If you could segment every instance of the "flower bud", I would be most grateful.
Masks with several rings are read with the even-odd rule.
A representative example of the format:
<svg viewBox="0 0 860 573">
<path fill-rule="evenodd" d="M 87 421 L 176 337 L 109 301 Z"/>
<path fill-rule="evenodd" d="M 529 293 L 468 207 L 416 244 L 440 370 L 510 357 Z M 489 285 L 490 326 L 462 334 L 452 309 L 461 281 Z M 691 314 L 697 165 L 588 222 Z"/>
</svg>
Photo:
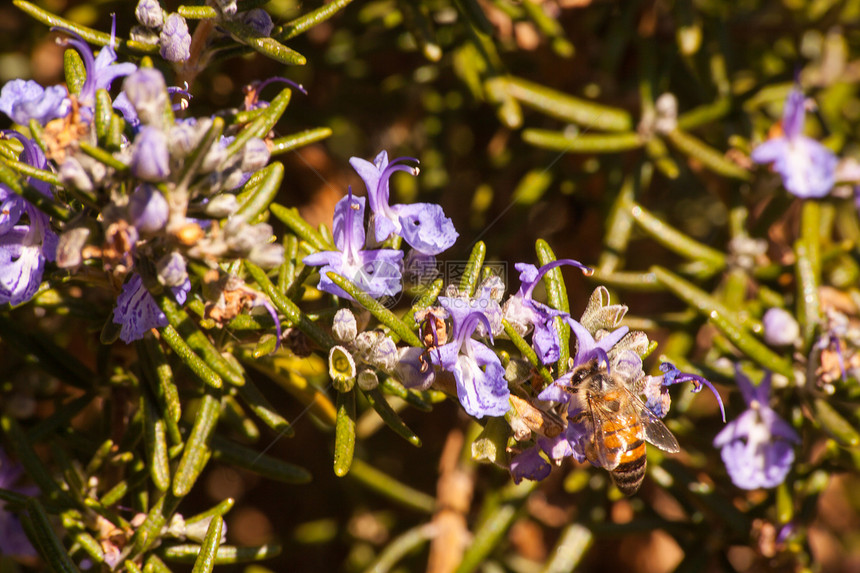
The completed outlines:
<svg viewBox="0 0 860 573">
<path fill-rule="evenodd" d="M 200 170 L 202 172 L 210 172 L 220 168 L 227 157 L 226 148 L 233 139 L 232 137 L 226 137 L 222 136 L 219 141 L 215 142 L 208 150 L 201 163 Z"/>
<path fill-rule="evenodd" d="M 235 195 L 225 193 L 212 198 L 206 205 L 204 209 L 205 213 L 211 217 L 220 218 L 228 217 L 237 211 L 239 207 L 238 201 Z"/>
<path fill-rule="evenodd" d="M 356 368 L 354 359 L 344 347 L 340 346 L 335 346 L 330 350 L 329 359 L 329 373 L 336 390 L 340 392 L 349 392 L 354 386 L 356 375 Z"/>
<path fill-rule="evenodd" d="M 241 20 L 245 25 L 249 27 L 260 37 L 269 37 L 274 26 L 270 15 L 264 9 L 256 8 L 247 11 L 241 14 Z"/>
<path fill-rule="evenodd" d="M 132 27 L 130 31 L 130 39 L 133 41 L 151 45 L 157 45 L 159 40 L 159 35 L 157 31 L 143 26 L 138 25 Z"/>
<path fill-rule="evenodd" d="M 60 166 L 60 178 L 64 185 L 69 186 L 82 191 L 88 192 L 93 191 L 94 187 L 93 183 L 80 161 L 73 157 L 67 157 Z"/>
<path fill-rule="evenodd" d="M 270 150 L 264 141 L 258 138 L 252 138 L 244 145 L 242 159 L 241 170 L 245 172 L 254 172 L 262 168 L 268 163 L 270 156 Z"/>
<path fill-rule="evenodd" d="M 215 0 L 215 3 L 218 7 L 221 12 L 226 15 L 232 15 L 236 14 L 237 10 L 237 4 L 236 0 Z"/>
<path fill-rule="evenodd" d="M 170 287 L 178 287 L 185 284 L 188 279 L 185 258 L 177 252 L 174 251 L 165 255 L 157 262 L 156 266 L 159 282 L 164 285 Z"/>
<path fill-rule="evenodd" d="M 169 154 L 167 144 L 167 138 L 163 132 L 156 128 L 149 126 L 144 126 L 140 131 L 135 139 L 131 160 L 131 173 L 136 177 L 143 180 L 153 182 L 160 182 L 166 180 L 170 172 L 169 167 Z"/>
<path fill-rule="evenodd" d="M 388 336 L 382 336 L 374 346 L 370 350 L 367 355 L 367 362 L 386 372 L 390 372 L 395 368 L 398 358 L 398 352 L 395 344 Z"/>
<path fill-rule="evenodd" d="M 128 209 L 131 222 L 141 234 L 152 234 L 161 230 L 167 222 L 169 214 L 168 203 L 161 192 L 149 185 L 144 184 L 137 187 L 129 199 Z"/>
<path fill-rule="evenodd" d="M 334 317 L 332 330 L 335 338 L 339 343 L 347 344 L 351 342 L 356 338 L 357 332 L 357 322 L 353 313 L 348 309 L 343 308 L 338 310 Z"/>
<path fill-rule="evenodd" d="M 673 131 L 677 128 L 678 104 L 677 98 L 672 94 L 667 92 L 659 96 L 655 103 L 656 120 L 654 126 L 655 130 L 659 133 L 667 133 Z"/>
<path fill-rule="evenodd" d="M 184 120 L 178 120 L 170 129 L 168 146 L 171 156 L 180 159 L 184 158 L 193 151 L 200 142 L 203 136 L 211 125 L 211 119 L 207 118 L 189 118 Z"/>
<path fill-rule="evenodd" d="M 282 245 L 273 243 L 255 246 L 248 254 L 247 258 L 253 263 L 264 269 L 271 269 L 280 266 L 284 261 L 284 250 Z"/>
<path fill-rule="evenodd" d="M 157 0 L 139 0 L 135 10 L 135 16 L 139 23 L 148 28 L 158 29 L 163 25 L 164 17 L 162 8 Z"/>
<path fill-rule="evenodd" d="M 135 110 L 141 123 L 160 126 L 163 121 L 165 108 L 170 103 L 164 77 L 158 70 L 150 68 L 139 68 L 138 70 L 126 77 L 123 83 L 123 91 Z"/>
<path fill-rule="evenodd" d="M 771 308 L 763 315 L 764 336 L 765 342 L 773 346 L 786 346 L 794 343 L 800 335 L 800 328 L 798 323 L 792 314 L 781 308 Z"/>
<path fill-rule="evenodd" d="M 187 24 L 184 18 L 179 13 L 171 13 L 167 18 L 162 29 L 160 36 L 160 53 L 162 57 L 171 62 L 184 62 L 190 58 L 190 52 L 191 38 Z"/>
<path fill-rule="evenodd" d="M 357 335 L 354 342 L 357 352 L 364 354 L 369 353 L 373 347 L 378 341 L 379 337 L 383 336 L 382 333 L 375 331 L 366 331 L 368 332 L 363 332 Z"/>
<path fill-rule="evenodd" d="M 357 383 L 360 389 L 364 391 L 370 391 L 376 388 L 379 384 L 378 378 L 375 372 L 371 369 L 364 369 L 359 372 L 357 379 Z"/>
<path fill-rule="evenodd" d="M 56 257 L 56 263 L 59 268 L 68 269 L 74 269 L 83 263 L 82 250 L 89 239 L 92 230 L 85 226 L 71 228 L 63 232 L 59 238 Z"/>
</svg>

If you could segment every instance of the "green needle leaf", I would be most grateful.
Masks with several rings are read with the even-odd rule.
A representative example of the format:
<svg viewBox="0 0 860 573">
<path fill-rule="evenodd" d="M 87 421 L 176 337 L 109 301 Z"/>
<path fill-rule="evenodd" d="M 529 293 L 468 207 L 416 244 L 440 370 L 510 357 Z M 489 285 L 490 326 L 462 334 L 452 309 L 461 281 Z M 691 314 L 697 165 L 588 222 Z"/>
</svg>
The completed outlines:
<svg viewBox="0 0 860 573">
<path fill-rule="evenodd" d="M 709 314 L 709 321 L 713 324 L 742 352 L 764 368 L 781 374 L 794 381 L 794 374 L 790 360 L 777 355 L 765 345 L 745 330 L 738 326 L 734 320 L 716 310 L 712 310 Z"/>
<path fill-rule="evenodd" d="M 291 88 L 286 88 L 279 93 L 269 104 L 264 113 L 263 113 L 240 132 L 230 144 L 225 151 L 227 157 L 231 157 L 244 147 L 247 142 L 253 137 L 261 138 L 266 136 L 279 120 L 285 111 L 291 98 L 292 92 Z"/>
<path fill-rule="evenodd" d="M 68 87 L 69 93 L 79 97 L 86 79 L 86 70 L 84 62 L 80 55 L 76 50 L 69 48 L 64 51 L 63 59 L 64 61 L 64 73 Z"/>
<path fill-rule="evenodd" d="M 285 153 L 311 144 L 327 138 L 331 136 L 333 132 L 331 128 L 324 127 L 307 130 L 275 139 L 271 143 L 272 147 L 271 152 L 272 156 Z"/>
<path fill-rule="evenodd" d="M 629 113 L 623 109 L 615 108 L 575 97 L 520 78 L 508 76 L 506 80 L 506 88 L 508 93 L 523 104 L 539 111 L 551 117 L 583 126 L 606 131 L 616 131 L 621 132 L 630 131 L 633 127 L 632 119 Z"/>
<path fill-rule="evenodd" d="M 248 379 L 245 385 L 237 388 L 237 392 L 239 396 L 243 401 L 260 420 L 269 427 L 277 432 L 279 436 L 293 437 L 295 433 L 289 421 L 278 413 L 275 408 L 256 386 Z"/>
<path fill-rule="evenodd" d="M 76 33 L 88 42 L 101 46 L 108 46 L 112 40 L 110 34 L 98 31 L 75 23 L 46 11 L 25 0 L 13 0 L 14 5 L 37 20 L 51 27 L 60 27 Z M 150 44 L 118 38 L 114 38 L 116 49 L 126 51 L 131 50 L 146 53 L 156 53 L 159 48 L 157 44 Z"/>
<path fill-rule="evenodd" d="M 215 434 L 211 441 L 212 456 L 218 461 L 243 468 L 273 480 L 291 484 L 302 484 L 310 482 L 312 478 L 311 474 L 303 468 L 283 461 L 277 458 L 261 453 Z"/>
<path fill-rule="evenodd" d="M 174 476 L 172 491 L 175 497 L 180 498 L 188 494 L 207 463 L 211 453 L 209 444 L 220 414 L 220 400 L 209 391 L 202 398 L 188 439 Z"/>
<path fill-rule="evenodd" d="M 335 429 L 334 472 L 337 477 L 344 477 L 349 471 L 353 460 L 355 445 L 356 418 L 355 389 L 353 388 L 350 392 L 337 392 L 337 415 Z"/>
<path fill-rule="evenodd" d="M 221 378 L 209 367 L 207 363 L 196 354 L 180 335 L 172 326 L 169 325 L 161 329 L 162 338 L 174 352 L 191 370 L 199 379 L 212 388 L 220 389 L 223 385 Z"/>
<path fill-rule="evenodd" d="M 860 445 L 860 435 L 854 427 L 834 408 L 824 398 L 817 398 L 814 402 L 815 415 L 814 420 L 843 447 L 855 447 Z"/>
<path fill-rule="evenodd" d="M 297 236 L 318 250 L 321 251 L 329 250 L 330 246 L 323 240 L 318 231 L 308 224 L 301 216 L 296 208 L 288 208 L 278 204 L 273 204 L 269 207 L 272 214 L 284 223 Z"/>
<path fill-rule="evenodd" d="M 385 399 L 380 389 L 378 387 L 372 390 L 364 392 L 365 396 L 370 404 L 386 424 L 396 433 L 413 445 L 417 447 L 421 447 L 422 443 L 420 438 L 409 429 Z"/>
<path fill-rule="evenodd" d="M 422 411 L 428 412 L 432 411 L 432 406 L 425 401 L 418 392 L 412 389 L 407 389 L 398 381 L 390 377 L 384 377 L 383 381 L 380 383 L 380 387 L 384 393 L 400 398 L 412 406 Z"/>
<path fill-rule="evenodd" d="M 210 573 L 214 567 L 217 551 L 220 545 L 221 536 L 223 525 L 223 517 L 216 515 L 211 520 L 209 526 L 199 553 L 194 563 L 192 573 Z"/>
<path fill-rule="evenodd" d="M 473 539 L 463 556 L 460 566 L 456 569 L 456 573 L 470 573 L 478 568 L 481 564 L 485 562 L 495 547 L 505 539 L 508 531 L 516 519 L 520 508 L 528 497 L 529 493 L 536 487 L 538 482 L 526 480 L 519 485 L 512 488 L 516 496 L 506 503 L 501 504 L 486 516 L 480 528 L 476 531 Z"/>
<path fill-rule="evenodd" d="M 545 274 L 543 280 L 546 287 L 549 305 L 558 310 L 569 314 L 570 310 L 567 292 L 560 267 L 556 267 Z M 559 317 L 555 317 L 554 322 L 559 336 L 560 350 L 560 355 L 557 365 L 558 375 L 564 374 L 567 370 L 570 354 L 569 344 L 570 340 L 570 326 Z M 548 264 L 557 260 L 555 255 L 548 243 L 542 239 L 536 241 L 536 253 L 541 266 Z"/>
<path fill-rule="evenodd" d="M 333 0 L 317 9 L 285 24 L 282 29 L 277 35 L 277 39 L 281 41 L 285 41 L 305 32 L 327 20 L 336 14 L 352 2 L 354 0 Z"/>
<path fill-rule="evenodd" d="M 642 230 L 663 246 L 687 258 L 694 260 L 699 260 L 712 267 L 715 272 L 726 267 L 726 256 L 721 252 L 703 244 L 678 231 L 674 228 L 666 224 L 640 205 L 634 202 L 630 211 L 634 220 Z"/>
<path fill-rule="evenodd" d="M 602 135 L 592 134 L 568 134 L 564 132 L 553 131 L 533 128 L 523 130 L 522 135 L 523 141 L 536 147 L 568 153 L 616 153 L 639 148 L 645 143 L 639 134 L 634 132 Z"/>
<path fill-rule="evenodd" d="M 676 128 L 675 130 L 667 133 L 666 137 L 678 150 L 692 158 L 697 159 L 704 166 L 718 174 L 745 181 L 753 179 L 749 172 L 725 157 L 723 153 L 713 148 L 691 135 Z"/>
<path fill-rule="evenodd" d="M 284 173 L 283 163 L 273 162 L 253 175 L 246 186 L 246 190 L 239 194 L 237 198 L 240 206 L 234 216 L 243 217 L 250 222 L 266 209 L 275 198 L 280 188 Z"/>
<path fill-rule="evenodd" d="M 478 241 L 474 246 L 471 252 L 465 269 L 460 282 L 459 289 L 459 293 L 470 297 L 474 296 L 480 276 L 482 267 L 486 256 L 486 244 L 482 241 Z"/>
<path fill-rule="evenodd" d="M 161 417 L 160 411 L 147 391 L 143 390 L 141 394 L 142 409 L 144 417 L 145 443 L 148 458 L 150 474 L 154 485 L 161 492 L 167 491 L 170 485 L 170 475 L 167 444 L 164 421 Z"/>
<path fill-rule="evenodd" d="M 268 544 L 260 546 L 250 547 L 219 546 L 214 556 L 213 565 L 233 564 L 258 561 L 273 558 L 281 553 L 281 546 L 277 544 Z M 168 560 L 180 563 L 194 563 L 201 551 L 201 546 L 193 544 L 182 544 L 169 547 L 162 550 L 163 557 Z"/>
<path fill-rule="evenodd" d="M 31 540 L 52 571 L 59 573 L 79 573 L 79 570 L 70 558 L 66 549 L 54 531 L 52 524 L 42 504 L 35 498 L 28 498 L 26 505 L 26 522 L 30 525 L 28 533 L 33 533 Z"/>
<path fill-rule="evenodd" d="M 433 514 L 437 508 L 436 500 L 431 496 L 402 483 L 358 458 L 354 458 L 349 477 L 381 495 L 406 507 L 428 514 Z"/>
<path fill-rule="evenodd" d="M 211 369 L 221 378 L 235 386 L 241 386 L 245 384 L 244 375 L 240 367 L 224 358 L 205 333 L 198 328 L 185 311 L 168 296 L 164 294 L 156 298 L 159 304 L 164 312 L 170 324 L 187 343 L 190 348 L 200 356 Z"/>
<path fill-rule="evenodd" d="M 415 320 L 415 315 L 420 311 L 429 308 L 437 299 L 439 294 L 442 290 L 444 284 L 442 279 L 436 279 L 430 286 L 426 288 L 419 299 L 402 318 L 401 320 L 409 329 L 415 331 L 420 327 Z M 396 343 L 400 338 L 394 338 Z"/>
<path fill-rule="evenodd" d="M 250 47 L 261 54 L 285 65 L 305 65 L 308 61 L 302 54 L 282 44 L 274 38 L 257 36 L 253 29 L 237 20 L 233 19 L 221 18 L 217 24 L 226 29 L 238 41 Z"/>
</svg>

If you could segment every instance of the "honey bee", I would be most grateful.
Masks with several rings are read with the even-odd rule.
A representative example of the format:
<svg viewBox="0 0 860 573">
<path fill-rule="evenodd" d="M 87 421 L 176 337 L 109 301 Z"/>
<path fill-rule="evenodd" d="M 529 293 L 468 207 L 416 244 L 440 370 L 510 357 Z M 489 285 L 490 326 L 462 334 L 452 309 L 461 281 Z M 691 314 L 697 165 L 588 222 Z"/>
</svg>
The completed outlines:
<svg viewBox="0 0 860 573">
<path fill-rule="evenodd" d="M 611 478 L 620 491 L 626 495 L 632 495 L 638 490 L 644 478 L 646 466 L 646 441 L 667 452 L 674 453 L 680 450 L 677 440 L 668 428 L 634 393 L 622 377 L 609 371 L 605 360 L 594 359 L 576 368 L 572 375 L 570 386 L 565 389 L 572 395 L 573 402 L 569 412 L 577 412 L 567 420 L 569 424 L 581 424 L 585 429 L 585 456 L 588 461 L 609 471 Z"/>
</svg>

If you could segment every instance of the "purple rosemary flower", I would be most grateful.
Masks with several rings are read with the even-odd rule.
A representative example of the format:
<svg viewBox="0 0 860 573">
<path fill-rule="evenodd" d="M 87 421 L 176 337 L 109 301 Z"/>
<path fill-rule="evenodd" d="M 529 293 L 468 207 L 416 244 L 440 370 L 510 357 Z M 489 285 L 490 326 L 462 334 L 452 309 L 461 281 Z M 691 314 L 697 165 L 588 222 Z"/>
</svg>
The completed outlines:
<svg viewBox="0 0 860 573">
<path fill-rule="evenodd" d="M 131 277 L 123 286 L 122 291 L 117 300 L 117 304 L 113 316 L 113 323 L 121 325 L 120 338 L 127 344 L 143 337 L 150 329 L 164 327 L 169 324 L 167 318 L 143 283 L 141 276 L 137 273 L 133 273 Z M 190 281 L 186 280 L 183 285 L 169 288 L 177 303 L 184 304 L 190 288 Z"/>
<path fill-rule="evenodd" d="M 110 44 L 101 48 L 97 57 L 95 57 L 89 45 L 76 33 L 63 28 L 53 28 L 71 36 L 64 41 L 75 48 L 79 53 L 84 63 L 86 74 L 86 78 L 78 96 L 83 118 L 87 120 L 91 119 L 96 97 L 96 92 L 100 89 L 109 90 L 113 81 L 117 78 L 133 73 L 137 68 L 135 64 L 128 62 L 116 64 L 117 54 L 113 48 L 115 35 L 115 18 L 112 25 Z"/>
<path fill-rule="evenodd" d="M 664 376 L 649 376 L 643 390 L 646 397 L 646 406 L 658 417 L 663 418 L 668 413 L 670 402 L 668 387 L 675 384 L 687 382 L 692 382 L 694 386 L 692 392 L 697 393 L 704 387 L 708 387 L 716 398 L 721 411 L 722 419 L 725 424 L 726 419 L 724 406 L 719 394 L 713 385 L 706 379 L 698 375 L 681 372 L 672 363 L 664 362 L 659 366 Z"/>
<path fill-rule="evenodd" d="M 389 163 L 387 152 L 383 151 L 378 154 L 373 163 L 357 157 L 352 157 L 349 162 L 365 183 L 370 207 L 374 214 L 375 239 L 379 242 L 383 241 L 393 234 L 399 235 L 413 248 L 424 254 L 438 255 L 453 246 L 458 236 L 451 219 L 447 218 L 439 205 L 427 203 L 405 204 L 390 205 L 389 179 L 396 171 L 404 171 L 417 176 L 418 169 L 405 164 L 404 161 L 418 161 L 413 158 L 399 158 Z"/>
<path fill-rule="evenodd" d="M 820 143 L 802 134 L 805 118 L 805 98 L 798 86 L 791 90 L 786 100 L 783 113 L 782 126 L 783 135 L 769 140 L 759 145 L 752 151 L 751 158 L 759 164 L 772 163 L 774 170 L 781 175 L 785 188 L 791 193 L 802 198 L 819 198 L 827 195 L 834 186 L 835 170 L 838 160 L 834 153 Z"/>
<path fill-rule="evenodd" d="M 355 285 L 374 298 L 396 295 L 401 289 L 401 280 L 403 251 L 389 249 L 363 250 L 365 242 L 364 217 L 365 207 L 365 198 L 353 196 L 350 188 L 347 196 L 340 200 L 335 208 L 333 223 L 333 236 L 337 250 L 314 253 L 304 258 L 305 265 L 322 266 L 318 289 L 352 301 L 351 296 L 344 291 L 328 278 L 327 273 L 333 272 L 352 281 Z"/>
<path fill-rule="evenodd" d="M 23 526 L 16 515 L 5 509 L 4 503 L 0 500 L 0 556 L 5 555 L 22 558 L 35 558 L 37 554 L 24 532 Z M 38 489 L 33 486 L 18 486 L 17 482 L 24 473 L 24 468 L 18 464 L 14 464 L 0 448 L 0 489 L 6 489 L 22 495 L 33 496 L 38 495 Z"/>
<path fill-rule="evenodd" d="M 730 422 L 715 438 L 713 443 L 715 447 L 721 448 L 721 455 L 733 484 L 743 489 L 772 488 L 783 482 L 794 460 L 794 445 L 800 443 L 800 438 L 792 426 L 780 418 L 769 405 L 771 374 L 767 373 L 759 385 L 755 385 L 736 367 L 736 379 L 748 408 L 736 419 Z"/>
<path fill-rule="evenodd" d="M 131 158 L 130 168 L 132 175 L 144 181 L 159 182 L 166 180 L 170 173 L 169 163 L 170 159 L 167 136 L 157 128 L 149 126 L 143 126 L 135 138 Z"/>
<path fill-rule="evenodd" d="M 482 303 L 483 298 L 473 299 L 439 297 L 438 302 L 450 315 L 452 322 L 450 342 L 430 351 L 430 356 L 433 363 L 454 375 L 459 400 L 468 414 L 478 418 L 485 416 L 502 416 L 510 409 L 509 399 L 510 393 L 504 375 L 504 370 L 498 357 L 489 347 L 471 337 L 482 324 L 492 343 L 491 317 Z"/>
<path fill-rule="evenodd" d="M 520 273 L 521 286 L 519 290 L 506 301 L 503 312 L 506 319 L 521 335 L 525 335 L 533 328 L 532 344 L 541 362 L 546 364 L 558 361 L 560 354 L 560 345 L 554 325 L 554 318 L 566 314 L 532 299 L 534 289 L 546 273 L 552 269 L 565 264 L 574 266 L 589 274 L 591 270 L 577 261 L 569 259 L 562 259 L 543 266 L 539 269 L 533 265 L 525 263 L 518 263 L 514 266 Z"/>
<path fill-rule="evenodd" d="M 45 262 L 55 260 L 58 237 L 51 229 L 48 217 L 5 185 L 0 184 L 0 201 L 2 208 L 0 215 L 0 304 L 9 303 L 14 306 L 30 300 L 36 293 L 41 283 Z M 18 139 L 24 147 L 20 160 L 27 164 L 40 169 L 47 169 L 47 161 L 40 148 L 28 139 L 13 131 L 5 131 L 3 135 Z M 47 183 L 31 178 L 28 184 L 44 195 L 50 197 L 52 193 Z M 19 224 L 21 218 L 26 213 L 29 223 Z"/>
<path fill-rule="evenodd" d="M 161 56 L 167 60 L 173 62 L 184 62 L 190 58 L 190 48 L 192 39 L 185 19 L 179 13 L 172 13 L 168 15 L 161 31 L 159 39 Z"/>
<path fill-rule="evenodd" d="M 552 467 L 540 454 L 540 448 L 536 446 L 527 449 L 513 457 L 510 464 L 510 471 L 515 484 L 517 484 L 524 479 L 528 479 L 534 481 L 539 481 L 544 479 L 550 474 Z"/>
<path fill-rule="evenodd" d="M 430 388 L 435 380 L 435 372 L 433 368 L 428 365 L 429 357 L 427 351 L 421 348 L 411 347 L 407 347 L 398 349 L 398 360 L 394 369 L 394 374 L 401 383 L 408 388 L 415 388 L 419 390 L 426 390 Z"/>
<path fill-rule="evenodd" d="M 61 86 L 53 86 L 44 88 L 34 81 L 30 80 L 15 79 L 5 84 L 0 92 L 0 110 L 16 123 L 26 126 L 32 118 L 43 126 L 53 119 L 64 117 L 71 111 L 71 104 L 66 89 Z"/>
</svg>

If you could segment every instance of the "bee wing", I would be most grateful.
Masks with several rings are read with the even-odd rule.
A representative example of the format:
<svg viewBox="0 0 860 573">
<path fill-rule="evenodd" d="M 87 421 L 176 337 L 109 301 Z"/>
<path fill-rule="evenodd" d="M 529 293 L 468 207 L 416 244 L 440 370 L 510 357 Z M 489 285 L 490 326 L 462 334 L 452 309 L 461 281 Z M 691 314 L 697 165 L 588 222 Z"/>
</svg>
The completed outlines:
<svg viewBox="0 0 860 573">
<path fill-rule="evenodd" d="M 619 430 L 623 429 L 624 419 L 629 418 L 632 412 L 614 411 L 608 408 L 605 403 L 594 400 L 589 400 L 592 429 L 592 443 L 593 450 L 589 456 L 589 461 L 594 461 L 607 470 L 613 470 L 619 465 L 622 456 L 627 450 L 629 442 L 627 433 Z"/>
<path fill-rule="evenodd" d="M 630 393 L 631 403 L 636 409 L 643 429 L 641 437 L 648 442 L 664 451 L 671 453 L 675 453 L 680 451 L 680 447 L 676 438 L 659 417 L 658 417 L 643 403 L 640 398 L 628 390 Z"/>
</svg>

